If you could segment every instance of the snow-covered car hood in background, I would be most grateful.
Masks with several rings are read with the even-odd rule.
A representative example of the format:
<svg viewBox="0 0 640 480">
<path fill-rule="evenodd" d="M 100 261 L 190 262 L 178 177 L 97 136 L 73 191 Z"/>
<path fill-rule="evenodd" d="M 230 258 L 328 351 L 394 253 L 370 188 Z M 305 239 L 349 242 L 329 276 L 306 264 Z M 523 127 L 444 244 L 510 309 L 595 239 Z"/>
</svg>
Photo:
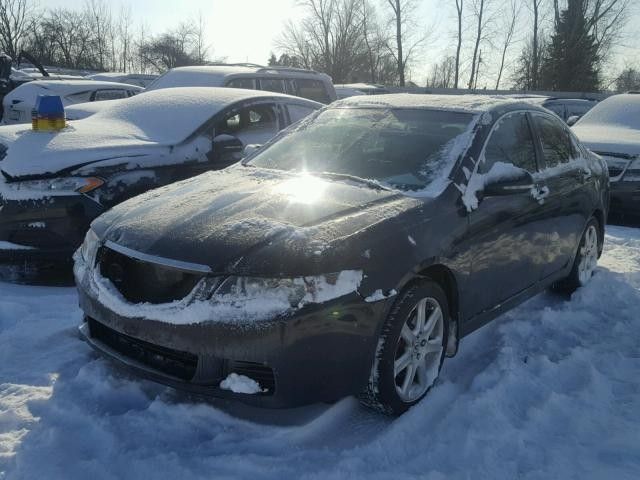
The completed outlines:
<svg viewBox="0 0 640 480">
<path fill-rule="evenodd" d="M 79 167 L 93 163 L 116 158 L 145 156 L 156 152 L 162 145 L 144 136 L 132 134 L 133 126 L 119 121 L 102 121 L 97 124 L 89 119 L 70 124 L 62 131 L 54 133 L 33 131 L 28 123 L 0 127 L 0 144 L 8 147 L 5 156 L 0 163 L 0 170 L 13 179 L 56 175 L 75 167 Z"/>
<path fill-rule="evenodd" d="M 123 99 L 116 99 L 107 101 L 93 102 L 80 103 L 65 107 L 65 113 L 67 120 L 71 120 L 71 121 L 83 119 L 105 110 L 118 103 L 129 100 L 127 97 Z"/>
<path fill-rule="evenodd" d="M 572 129 L 576 135 L 585 146 L 594 152 L 605 153 L 616 153 L 630 155 L 640 155 L 640 131 L 633 129 L 619 126 L 595 124 L 581 125 L 578 123 Z"/>
<path fill-rule="evenodd" d="M 152 191 L 118 205 L 94 221 L 92 227 L 101 238 L 144 254 L 208 266 L 215 272 L 243 272 L 280 275 L 287 268 L 295 275 L 321 273 L 323 269 L 357 269 L 362 260 L 363 247 L 355 237 L 373 232 L 373 226 L 385 223 L 385 231 L 394 232 L 387 221 L 405 211 L 424 204 L 422 200 L 413 199 L 396 192 L 298 174 L 240 166 L 235 166 L 222 171 L 207 173 L 194 178 Z"/>
</svg>

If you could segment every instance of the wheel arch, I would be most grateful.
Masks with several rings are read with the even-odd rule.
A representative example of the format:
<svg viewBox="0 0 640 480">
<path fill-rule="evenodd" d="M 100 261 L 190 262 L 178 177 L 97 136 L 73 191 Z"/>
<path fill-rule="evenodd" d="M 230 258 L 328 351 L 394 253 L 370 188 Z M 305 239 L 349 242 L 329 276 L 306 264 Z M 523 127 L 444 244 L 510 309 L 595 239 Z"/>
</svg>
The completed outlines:
<svg viewBox="0 0 640 480">
<path fill-rule="evenodd" d="M 459 341 L 459 325 L 460 321 L 459 300 L 459 292 L 458 283 L 453 273 L 449 268 L 442 264 L 434 264 L 426 267 L 418 272 L 418 277 L 423 278 L 427 278 L 437 283 L 444 291 L 447 297 L 450 314 L 449 335 L 446 353 L 447 357 L 452 357 L 457 353 Z"/>
<path fill-rule="evenodd" d="M 598 233 L 600 237 L 600 242 L 598 255 L 600 256 L 602 253 L 604 243 L 605 229 L 605 223 L 606 223 L 604 211 L 600 209 L 596 209 L 592 214 L 592 217 L 596 219 L 599 225 Z"/>
</svg>

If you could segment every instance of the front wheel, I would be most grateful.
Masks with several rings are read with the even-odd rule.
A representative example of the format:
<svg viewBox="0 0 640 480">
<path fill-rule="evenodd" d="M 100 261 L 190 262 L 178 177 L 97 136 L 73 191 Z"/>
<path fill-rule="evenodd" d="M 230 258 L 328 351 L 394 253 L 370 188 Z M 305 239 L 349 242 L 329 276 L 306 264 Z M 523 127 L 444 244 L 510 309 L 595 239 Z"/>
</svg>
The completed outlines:
<svg viewBox="0 0 640 480">
<path fill-rule="evenodd" d="M 588 283 L 596 270 L 601 244 L 600 236 L 598 232 L 599 223 L 595 218 L 591 218 L 587 225 L 580 242 L 571 272 L 567 278 L 553 286 L 555 290 L 567 292 L 572 292 Z"/>
<path fill-rule="evenodd" d="M 433 281 L 425 280 L 413 283 L 400 294 L 387 317 L 380 336 L 369 383 L 361 398 L 365 405 L 387 414 L 398 415 L 404 412 L 423 398 L 434 384 L 439 374 L 445 355 L 448 334 L 449 314 L 447 298 L 442 289 Z"/>
</svg>

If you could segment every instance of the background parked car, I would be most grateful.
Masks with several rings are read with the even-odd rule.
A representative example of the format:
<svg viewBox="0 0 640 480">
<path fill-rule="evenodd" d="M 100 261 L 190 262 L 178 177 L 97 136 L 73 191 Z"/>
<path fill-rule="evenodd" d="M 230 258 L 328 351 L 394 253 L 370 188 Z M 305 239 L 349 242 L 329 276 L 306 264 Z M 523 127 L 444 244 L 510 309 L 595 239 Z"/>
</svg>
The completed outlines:
<svg viewBox="0 0 640 480">
<path fill-rule="evenodd" d="M 198 66 L 175 68 L 164 74 L 146 88 L 150 90 L 178 87 L 195 86 L 226 87 L 262 90 L 293 95 L 326 104 L 330 103 L 337 98 L 331 79 L 328 75 L 309 70 L 286 67 L 266 67 L 250 64 L 234 64 L 230 65 Z"/>
<path fill-rule="evenodd" d="M 171 385 L 206 394 L 235 398 L 266 406 L 289 406 L 359 394 L 367 405 L 385 412 L 399 414 L 420 400 L 434 384 L 446 353 L 455 354 L 459 338 L 551 285 L 572 290 L 589 281 L 602 249 L 608 200 L 607 172 L 601 159 L 584 149 L 559 117 L 534 105 L 498 98 L 469 96 L 385 95 L 373 102 L 362 96 L 340 101 L 310 116 L 238 165 L 164 188 L 119 205 L 95 220 L 78 255 L 75 270 L 81 306 L 87 316 L 81 330 L 92 345 L 141 373 Z"/>
<path fill-rule="evenodd" d="M 194 88 L 175 88 L 169 96 L 162 90 L 143 93 L 127 100 L 118 101 L 89 118 L 73 122 L 73 128 L 67 128 L 55 134 L 36 132 L 19 125 L 0 127 L 1 160 L 0 165 L 0 241 L 5 246 L 0 251 L 2 258 L 11 260 L 20 258 L 69 261 L 73 252 L 79 245 L 91 221 L 113 205 L 150 189 L 199 174 L 208 170 L 223 168 L 241 159 L 246 145 L 264 143 L 282 129 L 321 107 L 319 103 L 285 95 L 236 89 Z"/>
<path fill-rule="evenodd" d="M 536 96 L 532 96 L 522 99 L 528 102 L 539 105 L 553 112 L 566 122 L 572 125 L 581 117 L 597 104 L 598 102 L 594 100 L 584 99 L 558 98 Z"/>
<path fill-rule="evenodd" d="M 32 116 L 32 111 L 35 106 L 38 95 L 60 95 L 64 106 L 79 103 L 118 99 L 130 97 L 142 91 L 140 86 L 110 82 L 101 82 L 90 80 L 37 80 L 22 85 L 9 92 L 3 99 L 4 114 L 2 120 L 3 124 L 30 123 Z"/>
<path fill-rule="evenodd" d="M 640 214 L 640 94 L 622 94 L 609 97 L 601 102 L 581 118 L 573 127 L 574 133 L 578 136 L 585 146 L 601 156 L 607 162 L 611 186 L 611 209 L 614 214 Z"/>
<path fill-rule="evenodd" d="M 347 98 L 351 96 L 364 95 L 376 95 L 389 93 L 388 89 L 381 85 L 361 83 L 356 83 L 352 84 L 342 84 L 334 85 L 338 99 Z"/>
<path fill-rule="evenodd" d="M 137 74 L 131 73 L 109 72 L 100 72 L 102 73 L 92 74 L 84 78 L 96 81 L 114 82 L 135 85 L 145 88 L 159 77 L 158 75 L 152 74 Z"/>
</svg>

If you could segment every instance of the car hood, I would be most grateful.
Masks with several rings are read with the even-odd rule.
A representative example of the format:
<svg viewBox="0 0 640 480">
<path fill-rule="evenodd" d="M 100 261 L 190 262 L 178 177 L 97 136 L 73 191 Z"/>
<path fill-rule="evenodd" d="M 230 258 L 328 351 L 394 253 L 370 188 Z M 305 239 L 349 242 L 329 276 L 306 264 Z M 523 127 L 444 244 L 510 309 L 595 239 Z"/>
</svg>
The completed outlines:
<svg viewBox="0 0 640 480">
<path fill-rule="evenodd" d="M 332 181 L 316 177 L 241 166 L 236 166 L 225 170 L 206 174 L 146 193 L 117 206 L 96 220 L 91 226 L 102 239 L 147 255 L 208 266 L 216 273 L 251 273 L 265 275 L 307 275 L 357 268 L 362 260 L 362 247 L 357 240 L 372 234 L 381 223 L 393 222 L 401 212 L 424 204 L 423 200 L 410 198 L 393 191 L 376 189 L 347 181 Z M 384 232 L 394 232 L 394 226 L 386 225 Z"/>
<path fill-rule="evenodd" d="M 87 119 L 76 122 L 69 122 L 65 128 L 58 132 L 48 132 L 34 131 L 29 124 L 8 125 L 0 127 L 0 144 L 4 151 L 0 166 L 0 170 L 12 179 L 23 179 L 57 175 L 85 165 L 112 159 L 145 156 L 155 153 L 160 149 L 166 149 L 170 146 L 158 143 L 140 134 L 130 125 L 123 122 L 111 121 L 92 122 Z"/>
<path fill-rule="evenodd" d="M 591 150 L 598 153 L 615 153 L 627 155 L 636 155 L 640 154 L 640 131 L 633 129 L 620 126 L 590 124 L 580 125 L 578 122 L 572 129 L 576 135 L 585 146 Z"/>
</svg>

